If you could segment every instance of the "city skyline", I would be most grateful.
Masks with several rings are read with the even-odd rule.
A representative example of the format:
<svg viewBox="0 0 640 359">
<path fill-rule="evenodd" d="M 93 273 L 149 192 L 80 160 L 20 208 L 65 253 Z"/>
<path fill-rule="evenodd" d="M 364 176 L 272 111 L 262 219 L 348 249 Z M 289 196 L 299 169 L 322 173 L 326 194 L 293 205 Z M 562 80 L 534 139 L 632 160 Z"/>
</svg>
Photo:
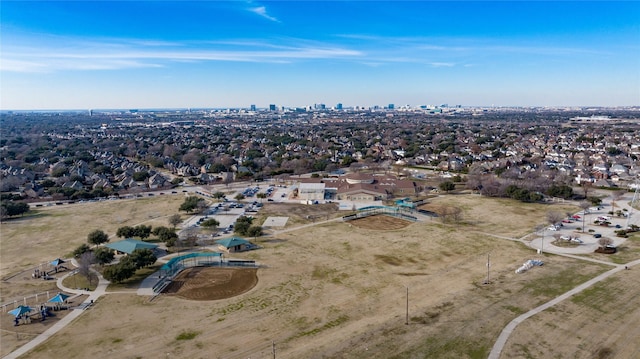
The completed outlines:
<svg viewBox="0 0 640 359">
<path fill-rule="evenodd" d="M 473 106 L 634 106 L 640 104 L 640 2 L 468 2 L 296 1 L 199 1 L 187 2 L 153 1 L 92 2 L 34 1 L 24 2 L 2 1 L 0 64 L 0 110 L 18 110 L 138 108 L 237 108 L 278 106 L 293 107 L 318 103 L 361 107 L 442 104 Z"/>
</svg>

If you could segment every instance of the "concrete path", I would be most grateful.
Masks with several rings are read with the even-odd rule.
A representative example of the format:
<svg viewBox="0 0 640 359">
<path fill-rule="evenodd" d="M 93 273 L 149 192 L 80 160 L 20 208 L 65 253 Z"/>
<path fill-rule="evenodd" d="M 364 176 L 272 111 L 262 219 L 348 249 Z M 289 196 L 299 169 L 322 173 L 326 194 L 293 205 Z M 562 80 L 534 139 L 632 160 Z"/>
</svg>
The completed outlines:
<svg viewBox="0 0 640 359">
<path fill-rule="evenodd" d="M 502 351 L 514 329 L 522 322 L 532 316 L 539 313 L 556 304 L 580 292 L 601 281 L 606 279 L 616 273 L 625 270 L 625 265 L 616 265 L 616 267 L 578 286 L 546 303 L 523 314 L 514 319 L 503 329 L 493 347 L 488 357 L 490 359 L 499 359 Z M 639 264 L 640 264 L 640 259 L 626 264 L 626 267 L 630 268 Z"/>
<path fill-rule="evenodd" d="M 64 317 L 44 332 L 14 351 L 5 356 L 4 359 L 15 359 L 33 349 L 48 339 L 75 319 L 82 314 L 85 309 L 89 307 L 100 297 L 106 293 L 106 289 L 109 283 L 99 272 L 94 272 L 98 275 L 99 283 L 94 291 L 89 291 L 73 289 L 63 286 L 62 282 L 64 278 L 75 273 L 77 271 L 72 271 L 57 279 L 57 286 L 64 292 L 78 294 L 89 294 L 88 298 L 80 305 L 81 309 L 74 309 Z"/>
<path fill-rule="evenodd" d="M 145 278 L 141 283 L 139 287 L 136 292 L 137 295 L 146 296 L 153 296 L 156 294 L 153 290 L 153 287 L 157 284 L 160 279 L 161 271 L 157 271 Z"/>
</svg>

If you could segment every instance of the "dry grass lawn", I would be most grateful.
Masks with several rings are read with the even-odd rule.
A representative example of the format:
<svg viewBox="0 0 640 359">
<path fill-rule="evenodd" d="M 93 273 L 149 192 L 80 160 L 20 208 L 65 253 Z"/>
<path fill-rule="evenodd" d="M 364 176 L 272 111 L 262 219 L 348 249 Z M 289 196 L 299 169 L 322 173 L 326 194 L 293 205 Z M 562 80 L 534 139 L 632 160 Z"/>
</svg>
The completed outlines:
<svg viewBox="0 0 640 359">
<path fill-rule="evenodd" d="M 2 223 L 2 238 L 0 256 L 0 278 L 5 279 L 9 276 L 34 267 L 42 263 L 46 263 L 58 257 L 63 258 L 81 244 L 86 242 L 88 233 L 96 229 L 101 229 L 110 235 L 110 240 L 114 241 L 119 239 L 114 235 L 118 227 L 143 224 L 155 226 L 160 225 L 169 226 L 166 217 L 176 213 L 185 197 L 178 195 L 166 195 L 130 200 L 106 201 L 95 203 L 85 203 L 61 206 L 41 207 L 33 210 L 31 215 L 7 221 Z"/>
<path fill-rule="evenodd" d="M 595 285 L 581 293 L 529 319 L 518 326 L 507 343 L 503 351 L 502 358 L 592 358 L 602 359 L 611 358 L 640 358 L 640 310 L 638 299 L 640 291 L 640 276 L 635 269 L 627 271 L 622 271 L 606 280 Z"/>
<path fill-rule="evenodd" d="M 520 314 L 545 302 L 607 269 L 602 265 L 549 255 L 540 256 L 520 243 L 492 237 L 484 233 L 517 238 L 524 236 L 537 224 L 544 223 L 547 210 L 564 211 L 557 206 L 527 204 L 468 195 L 452 195 L 432 199 L 433 205 L 454 205 L 463 209 L 463 223 L 443 224 L 437 219 L 428 219 L 394 230 L 367 229 L 341 222 L 332 222 L 276 234 L 258 241 L 263 249 L 233 255 L 232 257 L 256 260 L 264 266 L 258 270 L 258 283 L 252 290 L 233 298 L 207 302 L 186 300 L 173 296 L 161 296 L 152 301 L 134 294 L 108 294 L 77 320 L 25 357 L 30 358 L 49 358 L 63 355 L 67 358 L 150 358 L 167 357 L 218 358 L 263 358 L 271 356 L 271 342 L 275 341 L 279 358 L 485 358 L 504 325 Z M 543 259 L 546 263 L 521 275 L 513 271 L 531 257 Z M 263 215 L 287 216 L 300 210 L 268 205 Z M 487 253 L 491 255 L 491 284 L 485 286 Z M 405 324 L 407 287 L 409 294 L 409 322 Z M 549 336 L 549 345 L 563 345 L 562 340 Z M 342 214 L 318 213 L 322 220 Z M 298 224 L 309 223 L 305 214 L 297 217 Z"/>
</svg>

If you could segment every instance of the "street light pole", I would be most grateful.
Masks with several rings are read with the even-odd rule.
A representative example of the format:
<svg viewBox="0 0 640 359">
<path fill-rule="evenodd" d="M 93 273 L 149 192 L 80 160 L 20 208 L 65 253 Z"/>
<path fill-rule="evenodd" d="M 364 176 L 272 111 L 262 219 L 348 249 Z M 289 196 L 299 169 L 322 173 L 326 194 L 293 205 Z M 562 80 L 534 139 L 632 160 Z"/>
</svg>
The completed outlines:
<svg viewBox="0 0 640 359">
<path fill-rule="evenodd" d="M 408 310 L 409 302 L 409 289 L 410 288 L 406 287 L 406 316 L 405 325 L 408 325 L 409 323 L 409 308 Z"/>
</svg>

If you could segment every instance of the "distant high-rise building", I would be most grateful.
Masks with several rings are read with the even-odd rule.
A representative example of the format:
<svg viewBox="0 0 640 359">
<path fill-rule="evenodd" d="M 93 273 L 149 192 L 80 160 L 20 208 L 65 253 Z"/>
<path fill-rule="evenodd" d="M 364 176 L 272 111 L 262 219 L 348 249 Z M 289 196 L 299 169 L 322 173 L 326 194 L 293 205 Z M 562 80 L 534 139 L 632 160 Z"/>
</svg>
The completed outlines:
<svg viewBox="0 0 640 359">
<path fill-rule="evenodd" d="M 255 104 L 251 104 L 250 106 L 250 110 L 252 111 L 256 111 L 256 106 Z"/>
<path fill-rule="evenodd" d="M 343 105 L 342 103 L 338 103 L 336 106 L 337 111 L 338 110 L 342 110 L 343 109 Z"/>
<path fill-rule="evenodd" d="M 393 110 L 395 107 L 395 105 L 393 104 L 389 104 L 388 107 L 388 109 Z"/>
<path fill-rule="evenodd" d="M 274 104 L 270 104 L 269 107 L 269 111 L 276 111 L 276 105 Z"/>
</svg>

